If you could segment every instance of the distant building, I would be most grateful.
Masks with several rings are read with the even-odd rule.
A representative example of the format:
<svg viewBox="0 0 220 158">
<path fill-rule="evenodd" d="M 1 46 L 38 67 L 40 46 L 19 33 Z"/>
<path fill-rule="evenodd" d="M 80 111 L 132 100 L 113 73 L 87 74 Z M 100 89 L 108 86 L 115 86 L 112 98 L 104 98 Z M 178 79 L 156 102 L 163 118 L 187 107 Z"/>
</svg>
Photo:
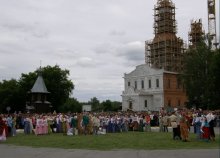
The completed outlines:
<svg viewBox="0 0 220 158">
<path fill-rule="evenodd" d="M 92 110 L 92 106 L 90 105 L 83 105 L 82 107 L 82 111 L 85 112 L 90 112 Z"/>
<path fill-rule="evenodd" d="M 51 92 L 48 92 L 48 91 L 45 84 L 42 76 L 40 71 L 39 71 L 37 80 L 35 82 L 32 89 L 30 90 L 29 95 L 29 100 L 26 105 L 26 110 L 29 111 L 37 113 L 46 113 L 51 112 L 51 104 L 48 100 L 47 102 L 47 95 Z"/>
<path fill-rule="evenodd" d="M 178 74 L 174 72 L 170 72 L 163 69 L 158 69 L 149 67 L 146 63 L 142 65 L 138 65 L 135 70 L 127 74 L 124 74 L 124 90 L 122 94 L 122 110 L 124 111 L 128 110 L 139 111 L 159 111 L 162 107 L 166 108 L 175 107 L 183 107 L 187 99 L 185 91 L 183 90 L 183 86 L 179 83 L 177 78 Z"/>
</svg>

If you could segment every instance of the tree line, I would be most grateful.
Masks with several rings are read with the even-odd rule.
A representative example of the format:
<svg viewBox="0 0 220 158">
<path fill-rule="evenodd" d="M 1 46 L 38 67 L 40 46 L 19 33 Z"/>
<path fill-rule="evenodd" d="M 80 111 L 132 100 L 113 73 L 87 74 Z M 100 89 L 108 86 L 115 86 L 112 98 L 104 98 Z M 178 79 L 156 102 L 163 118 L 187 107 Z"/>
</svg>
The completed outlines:
<svg viewBox="0 0 220 158">
<path fill-rule="evenodd" d="M 82 104 L 88 104 L 92 105 L 92 111 L 116 111 L 121 104 L 120 102 L 113 102 L 109 100 L 104 101 L 101 103 L 96 97 L 92 98 L 88 103 L 81 103 L 75 98 L 71 96 L 73 89 L 74 91 L 74 86 L 73 82 L 69 78 L 69 70 L 65 69 L 62 69 L 57 65 L 53 66 L 47 66 L 40 69 L 41 73 L 48 91 L 50 92 L 48 96 L 48 101 L 50 101 L 52 105 L 52 110 L 59 112 L 69 112 L 67 111 L 76 112 L 82 112 Z M 28 94 L 33 86 L 36 80 L 38 75 L 39 69 L 38 69 L 33 72 L 30 72 L 26 74 L 22 73 L 20 78 L 18 80 L 14 79 L 0 81 L 0 112 L 7 112 L 7 107 L 10 107 L 10 112 L 19 111 L 25 112 L 26 108 L 26 102 L 28 98 Z"/>
</svg>

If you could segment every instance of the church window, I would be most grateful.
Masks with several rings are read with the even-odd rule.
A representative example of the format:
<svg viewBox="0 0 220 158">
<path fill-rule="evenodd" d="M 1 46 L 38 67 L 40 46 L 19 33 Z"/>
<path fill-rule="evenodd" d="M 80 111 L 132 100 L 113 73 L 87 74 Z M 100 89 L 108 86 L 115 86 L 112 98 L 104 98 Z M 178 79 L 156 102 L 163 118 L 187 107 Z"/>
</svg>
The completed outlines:
<svg viewBox="0 0 220 158">
<path fill-rule="evenodd" d="M 151 80 L 148 80 L 149 88 L 151 88 Z"/>
<path fill-rule="evenodd" d="M 144 80 L 141 81 L 142 89 L 144 89 Z"/>
<path fill-rule="evenodd" d="M 148 104 L 147 100 L 145 100 L 145 108 L 147 108 Z"/>
<path fill-rule="evenodd" d="M 137 89 L 137 81 L 135 81 L 135 89 Z"/>
<path fill-rule="evenodd" d="M 159 88 L 159 79 L 156 79 L 156 87 Z"/>
</svg>

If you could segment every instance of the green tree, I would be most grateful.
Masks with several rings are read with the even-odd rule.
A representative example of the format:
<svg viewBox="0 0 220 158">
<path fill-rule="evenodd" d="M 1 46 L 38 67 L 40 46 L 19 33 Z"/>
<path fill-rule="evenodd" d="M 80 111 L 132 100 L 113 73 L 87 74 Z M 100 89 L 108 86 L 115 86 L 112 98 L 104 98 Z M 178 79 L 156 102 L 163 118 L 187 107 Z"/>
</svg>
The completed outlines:
<svg viewBox="0 0 220 158">
<path fill-rule="evenodd" d="M 103 111 L 117 111 L 121 110 L 121 104 L 122 106 L 121 102 L 115 101 L 112 102 L 111 100 L 107 100 L 105 101 L 104 101 L 101 103 L 103 108 Z"/>
<path fill-rule="evenodd" d="M 212 51 L 207 41 L 203 40 L 196 48 L 192 49 L 189 49 L 188 52 L 185 57 L 184 63 L 184 69 L 183 73 L 181 77 L 185 86 L 187 95 L 189 100 L 189 104 L 198 108 L 207 109 L 212 108 L 212 109 L 217 107 L 211 106 L 215 103 L 213 103 L 213 97 L 212 97 L 215 86 L 214 78 L 215 80 L 217 73 L 213 72 L 217 70 L 218 66 L 216 66 L 218 62 L 218 61 L 214 62 L 213 60 L 216 59 L 216 51 Z M 216 70 L 213 70 L 215 66 Z M 218 81 L 215 82 L 219 82 L 219 78 Z"/>
<path fill-rule="evenodd" d="M 112 102 L 109 100 L 104 101 L 102 102 L 103 110 L 106 111 L 112 111 Z"/>
<path fill-rule="evenodd" d="M 102 108 L 99 100 L 95 97 L 93 97 L 93 99 L 92 97 L 88 103 L 89 104 L 92 106 L 92 111 L 102 111 Z"/>
<path fill-rule="evenodd" d="M 122 110 L 122 103 L 117 101 L 113 101 L 112 104 L 111 108 L 112 106 L 112 111 L 117 111 Z"/>
<path fill-rule="evenodd" d="M 0 112 L 6 112 L 6 107 L 10 106 L 9 107 L 11 108 L 10 112 L 18 111 L 18 110 L 23 108 L 22 106 L 21 108 L 22 102 L 26 99 L 20 93 L 21 91 L 19 83 L 14 79 L 10 79 L 12 80 L 4 80 L 1 82 L 0 83 Z"/>
<path fill-rule="evenodd" d="M 76 98 L 70 98 L 68 99 L 67 99 L 63 106 L 60 107 L 60 111 L 63 112 L 81 112 L 82 110 L 82 104 L 78 102 Z"/>
<path fill-rule="evenodd" d="M 211 70 L 211 75 L 210 73 L 211 80 L 210 87 L 211 91 L 210 92 L 210 103 L 209 108 L 214 109 L 220 109 L 220 98 L 219 100 L 220 96 L 220 51 L 219 49 L 215 51 L 213 56 L 212 63 L 210 66 Z"/>
</svg>

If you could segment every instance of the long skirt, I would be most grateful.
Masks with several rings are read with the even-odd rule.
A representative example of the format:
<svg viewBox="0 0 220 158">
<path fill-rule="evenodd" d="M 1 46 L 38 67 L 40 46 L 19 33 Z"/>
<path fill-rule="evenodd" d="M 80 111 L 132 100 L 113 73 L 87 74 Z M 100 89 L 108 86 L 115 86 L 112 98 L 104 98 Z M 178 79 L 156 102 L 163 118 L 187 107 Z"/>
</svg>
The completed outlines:
<svg viewBox="0 0 220 158">
<path fill-rule="evenodd" d="M 202 139 L 208 140 L 210 137 L 209 127 L 203 127 L 202 130 Z"/>
<path fill-rule="evenodd" d="M 4 128 L 3 131 L 1 135 L 0 136 L 0 141 L 6 141 L 6 133 Z"/>
<path fill-rule="evenodd" d="M 185 124 L 181 124 L 180 127 L 180 131 L 182 140 L 186 141 L 187 140 L 188 140 L 189 135 L 188 126 Z"/>
<path fill-rule="evenodd" d="M 41 125 L 36 125 L 36 127 L 35 134 L 38 135 L 43 134 L 44 130 L 43 131 L 43 126 Z"/>
</svg>

